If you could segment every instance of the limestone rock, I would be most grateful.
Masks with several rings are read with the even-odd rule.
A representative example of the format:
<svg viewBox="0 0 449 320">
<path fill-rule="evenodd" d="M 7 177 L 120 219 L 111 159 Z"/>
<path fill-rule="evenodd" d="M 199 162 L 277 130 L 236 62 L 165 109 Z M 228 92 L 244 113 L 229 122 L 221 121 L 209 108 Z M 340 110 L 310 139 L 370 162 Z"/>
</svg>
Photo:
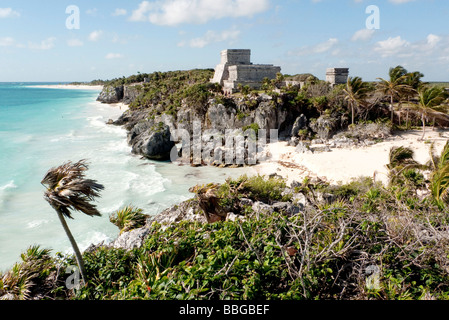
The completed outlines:
<svg viewBox="0 0 449 320">
<path fill-rule="evenodd" d="M 317 134 L 318 138 L 325 140 L 329 139 L 336 133 L 339 128 L 339 120 L 333 117 L 326 115 L 324 115 L 320 117 L 315 121 L 310 123 L 309 126 L 311 130 Z"/>
<path fill-rule="evenodd" d="M 257 109 L 255 115 L 255 120 L 254 122 L 258 125 L 260 129 L 264 129 L 268 130 L 273 129 L 278 129 L 277 122 L 277 117 L 276 110 L 272 102 L 262 102 Z"/>
<path fill-rule="evenodd" d="M 285 214 L 290 216 L 298 213 L 304 209 L 304 207 L 300 205 L 295 205 L 290 202 L 277 202 L 272 205 L 273 211 Z"/>
<path fill-rule="evenodd" d="M 307 119 L 305 115 L 303 114 L 301 114 L 295 121 L 292 128 L 291 134 L 292 138 L 298 136 L 299 131 L 307 127 Z"/>
<path fill-rule="evenodd" d="M 222 104 L 212 104 L 209 108 L 206 116 L 210 123 L 210 128 L 218 130 L 223 130 L 227 129 L 234 128 L 234 125 L 236 113 L 236 109 L 227 108 Z"/>
<path fill-rule="evenodd" d="M 100 102 L 109 104 L 116 103 L 120 102 L 123 98 L 124 94 L 124 86 L 112 87 L 114 86 L 105 86 L 102 91 L 99 95 L 97 99 L 97 101 L 101 101 Z"/>
<path fill-rule="evenodd" d="M 254 213 L 263 214 L 269 214 L 273 213 L 273 209 L 271 206 L 260 201 L 256 201 L 252 206 L 252 209 Z"/>
<path fill-rule="evenodd" d="M 162 122 L 156 124 L 152 121 L 146 121 L 138 124 L 128 133 L 128 142 L 132 147 L 132 153 L 142 155 L 147 158 L 153 160 L 166 160 L 170 159 L 170 153 L 175 144 L 171 139 L 170 127 Z"/>
<path fill-rule="evenodd" d="M 111 245 L 112 247 L 117 248 L 121 248 L 126 250 L 130 250 L 135 248 L 139 248 L 143 243 L 145 239 L 149 232 L 148 228 L 142 227 L 144 228 L 135 229 L 128 232 L 125 232 L 118 237 Z"/>
<path fill-rule="evenodd" d="M 194 200 L 189 200 L 177 205 L 173 206 L 163 211 L 155 216 L 151 217 L 147 220 L 147 225 L 156 222 L 160 224 L 165 226 L 169 225 L 183 221 L 189 221 L 203 223 L 207 223 L 207 221 L 199 206 L 198 201 Z"/>
<path fill-rule="evenodd" d="M 142 91 L 142 87 L 139 85 L 132 85 L 128 86 L 124 86 L 122 102 L 126 104 L 129 104 L 133 102 L 141 92 Z"/>
<path fill-rule="evenodd" d="M 299 142 L 297 146 L 296 147 L 295 151 L 298 153 L 308 154 L 312 154 L 313 152 L 313 151 L 310 147 L 310 145 L 304 142 Z"/>
</svg>

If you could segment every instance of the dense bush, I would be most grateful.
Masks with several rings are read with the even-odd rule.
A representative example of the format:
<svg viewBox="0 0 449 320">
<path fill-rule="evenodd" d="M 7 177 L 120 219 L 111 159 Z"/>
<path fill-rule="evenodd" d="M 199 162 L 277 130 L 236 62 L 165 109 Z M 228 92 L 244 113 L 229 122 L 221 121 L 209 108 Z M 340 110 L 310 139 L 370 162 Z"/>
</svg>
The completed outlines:
<svg viewBox="0 0 449 320">
<path fill-rule="evenodd" d="M 221 87 L 215 84 L 209 83 L 209 79 L 213 76 L 213 70 L 204 70 L 176 71 L 162 73 L 158 72 L 149 76 L 149 82 L 143 84 L 142 92 L 133 101 L 130 105 L 130 109 L 139 109 L 146 108 L 150 109 L 150 113 L 168 113 L 175 116 L 177 111 L 181 108 L 183 101 L 192 108 L 201 114 L 205 112 L 209 98 L 213 97 L 216 93 L 221 91 Z"/>
</svg>

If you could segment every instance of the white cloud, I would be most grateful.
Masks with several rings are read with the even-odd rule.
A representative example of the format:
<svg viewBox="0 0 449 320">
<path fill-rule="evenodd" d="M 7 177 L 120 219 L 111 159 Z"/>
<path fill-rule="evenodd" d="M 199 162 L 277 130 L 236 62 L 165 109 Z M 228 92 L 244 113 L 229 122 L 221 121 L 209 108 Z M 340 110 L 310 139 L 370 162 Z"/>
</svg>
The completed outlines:
<svg viewBox="0 0 449 320">
<path fill-rule="evenodd" d="M 442 39 L 441 37 L 433 34 L 429 34 L 427 37 L 427 44 L 430 48 L 434 48 Z"/>
<path fill-rule="evenodd" d="M 108 53 L 105 58 L 108 59 L 120 59 L 124 57 L 122 54 L 116 53 Z"/>
<path fill-rule="evenodd" d="M 93 8 L 86 10 L 86 14 L 90 15 L 91 16 L 95 16 L 93 17 L 97 16 L 98 9 L 96 8 Z"/>
<path fill-rule="evenodd" d="M 144 1 L 140 3 L 138 9 L 134 10 L 130 18 L 131 21 L 148 21 L 154 24 L 161 25 L 173 26 L 185 23 L 202 24 L 214 19 L 219 19 L 227 17 L 250 17 L 258 13 L 266 11 L 269 7 L 269 0 L 178 0 L 159 0 L 154 2 Z"/>
<path fill-rule="evenodd" d="M 331 38 L 325 42 L 319 44 L 313 47 L 312 52 L 317 54 L 319 53 L 323 53 L 329 50 L 335 45 L 338 43 L 338 39 L 335 38 Z"/>
<path fill-rule="evenodd" d="M 77 39 L 70 39 L 68 40 L 67 41 L 67 45 L 71 47 L 79 47 L 84 45 L 84 44 L 81 40 Z"/>
<path fill-rule="evenodd" d="M 20 13 L 16 11 L 11 8 L 0 8 L 0 18 L 6 18 L 15 17 L 19 17 L 20 15 Z"/>
<path fill-rule="evenodd" d="M 326 41 L 312 46 L 305 46 L 297 50 L 289 52 L 289 55 L 294 56 L 301 56 L 319 54 L 324 53 L 329 51 L 337 45 L 339 41 L 335 38 L 331 38 Z M 334 49 L 333 53 L 337 52 Z"/>
<path fill-rule="evenodd" d="M 362 29 L 354 33 L 354 34 L 351 39 L 353 41 L 366 41 L 370 40 L 373 36 L 375 32 L 375 30 L 373 29 L 368 29 L 364 28 L 366 29 Z"/>
<path fill-rule="evenodd" d="M 101 30 L 98 30 L 91 32 L 88 37 L 89 41 L 93 41 L 94 42 L 98 41 L 103 34 L 103 31 Z"/>
<path fill-rule="evenodd" d="M 112 16 L 122 16 L 127 14 L 127 10 L 125 9 L 117 8 L 112 14 Z"/>
<path fill-rule="evenodd" d="M 389 2 L 396 4 L 402 4 L 414 1 L 415 0 L 389 0 Z"/>
<path fill-rule="evenodd" d="M 54 43 L 56 40 L 56 38 L 55 37 L 51 37 L 44 40 L 43 40 L 39 43 L 34 43 L 30 42 L 29 41 L 28 46 L 30 49 L 41 50 L 49 50 L 53 48 L 54 47 Z"/>
<path fill-rule="evenodd" d="M 201 37 L 195 38 L 189 41 L 189 46 L 195 48 L 202 48 L 206 46 L 211 43 L 214 43 L 226 41 L 230 41 L 231 43 L 237 39 L 240 35 L 240 31 L 234 28 L 232 29 L 223 31 L 218 33 L 212 30 L 207 31 L 205 35 Z M 178 42 L 178 46 L 183 46 L 187 43 L 183 41 L 179 43 Z"/>
<path fill-rule="evenodd" d="M 376 47 L 373 49 L 377 52 L 380 53 L 382 57 L 386 57 L 394 55 L 399 54 L 410 45 L 410 43 L 399 36 L 395 37 L 391 37 L 386 40 L 377 42 Z"/>
<path fill-rule="evenodd" d="M 4 47 L 13 46 L 15 44 L 15 40 L 13 38 L 9 37 L 2 37 L 4 38 L 0 38 L 0 47 Z"/>
</svg>

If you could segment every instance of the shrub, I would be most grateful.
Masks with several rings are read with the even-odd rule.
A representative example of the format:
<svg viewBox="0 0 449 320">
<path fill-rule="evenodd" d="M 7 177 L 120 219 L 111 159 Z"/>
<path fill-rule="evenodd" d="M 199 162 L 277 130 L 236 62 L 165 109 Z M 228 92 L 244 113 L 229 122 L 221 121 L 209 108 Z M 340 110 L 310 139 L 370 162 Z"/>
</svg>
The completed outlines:
<svg viewBox="0 0 449 320">
<path fill-rule="evenodd" d="M 133 229 L 139 228 L 145 225 L 146 220 L 149 216 L 143 213 L 143 209 L 132 207 L 134 206 L 129 205 L 120 210 L 119 210 L 112 214 L 109 218 L 110 222 L 117 226 L 120 230 L 120 234 L 129 231 Z"/>
</svg>

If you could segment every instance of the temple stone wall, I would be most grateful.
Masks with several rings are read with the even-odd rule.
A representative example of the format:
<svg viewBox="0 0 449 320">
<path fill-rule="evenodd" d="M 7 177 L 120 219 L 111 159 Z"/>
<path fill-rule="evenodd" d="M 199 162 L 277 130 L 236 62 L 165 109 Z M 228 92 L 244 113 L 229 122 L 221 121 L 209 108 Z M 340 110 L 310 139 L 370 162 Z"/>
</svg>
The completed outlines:
<svg viewBox="0 0 449 320">
<path fill-rule="evenodd" d="M 222 85 L 225 92 L 234 92 L 237 88 L 238 84 L 246 85 L 256 89 L 260 87 L 264 78 L 275 79 L 277 74 L 281 71 L 282 68 L 267 64 L 252 64 L 250 60 L 251 52 L 249 49 L 235 49 L 231 50 L 223 50 L 221 53 L 221 63 L 216 66 L 214 77 L 210 82 L 219 83 Z"/>
<path fill-rule="evenodd" d="M 347 68 L 328 68 L 326 71 L 326 81 L 333 85 L 340 84 L 346 84 L 348 79 L 349 73 L 349 69 Z"/>
<path fill-rule="evenodd" d="M 230 49 L 226 50 L 221 51 L 221 64 L 227 64 L 231 65 L 240 64 L 244 64 L 248 65 L 251 64 L 250 58 L 251 54 L 251 50 L 247 49 Z"/>
</svg>

